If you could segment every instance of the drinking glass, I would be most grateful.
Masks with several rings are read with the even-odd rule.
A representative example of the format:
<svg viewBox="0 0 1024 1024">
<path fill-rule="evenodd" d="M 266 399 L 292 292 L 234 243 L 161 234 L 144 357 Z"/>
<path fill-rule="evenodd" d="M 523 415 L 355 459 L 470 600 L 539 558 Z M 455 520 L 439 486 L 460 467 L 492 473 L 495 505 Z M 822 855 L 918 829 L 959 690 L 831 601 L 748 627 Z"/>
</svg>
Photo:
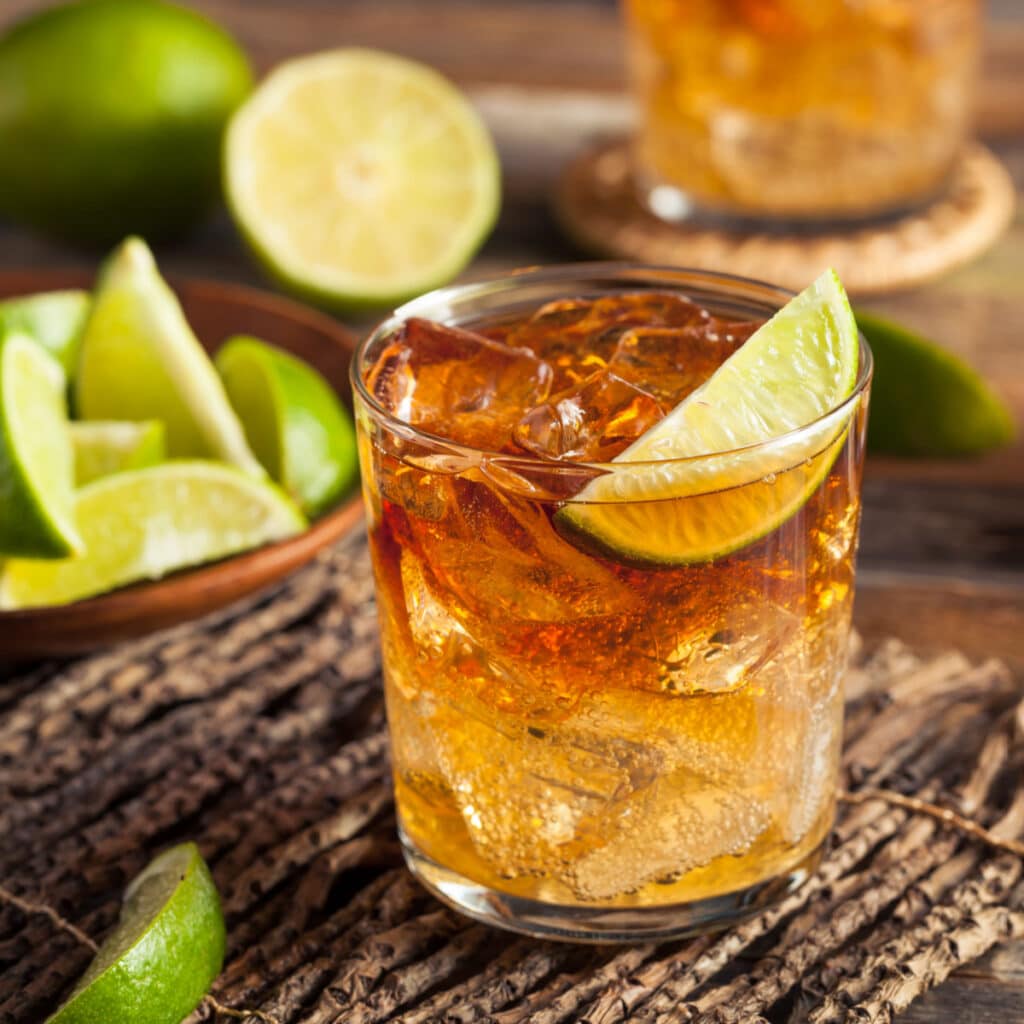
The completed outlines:
<svg viewBox="0 0 1024 1024">
<path fill-rule="evenodd" d="M 442 289 L 403 306 L 368 337 L 354 357 L 353 378 L 370 544 L 379 605 L 385 686 L 399 826 L 408 866 L 433 893 L 472 917 L 525 933 L 614 942 L 681 935 L 732 923 L 790 892 L 817 864 L 832 823 L 838 770 L 871 356 L 861 342 L 859 378 L 852 394 L 813 424 L 745 450 L 661 463 L 579 463 L 472 448 L 406 423 L 378 402 L 366 379 L 409 317 L 425 317 L 455 326 L 505 331 L 549 302 L 610 298 L 611 306 L 666 292 L 681 293 L 724 318 L 766 319 L 791 296 L 779 288 L 726 275 L 673 269 L 596 264 L 533 271 Z M 734 465 L 727 489 L 716 483 L 661 502 L 619 500 L 611 514 L 655 516 L 656 522 L 723 523 L 738 510 L 755 508 L 766 529 L 694 564 L 652 564 L 596 547 L 564 527 L 588 481 L 602 475 L 685 470 L 692 479 L 718 479 L 724 464 Z M 449 376 L 451 389 L 469 388 L 468 370 Z"/>
<path fill-rule="evenodd" d="M 668 219 L 682 219 L 697 209 L 736 217 L 769 220 L 856 220 L 906 210 L 928 200 L 940 191 L 967 136 L 982 11 L 979 0 L 623 0 L 630 77 L 640 116 L 634 151 L 636 174 L 642 195 L 653 212 Z"/>
</svg>

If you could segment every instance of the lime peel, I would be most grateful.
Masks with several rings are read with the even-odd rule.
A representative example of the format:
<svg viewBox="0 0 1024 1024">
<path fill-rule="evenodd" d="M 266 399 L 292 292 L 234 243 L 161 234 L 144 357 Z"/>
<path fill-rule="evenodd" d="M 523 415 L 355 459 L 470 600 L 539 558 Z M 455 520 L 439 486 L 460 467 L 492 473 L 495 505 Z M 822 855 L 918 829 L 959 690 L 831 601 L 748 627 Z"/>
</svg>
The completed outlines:
<svg viewBox="0 0 1024 1024">
<path fill-rule="evenodd" d="M 219 897 L 210 872 L 194 843 L 185 843 L 161 853 L 127 886 L 120 919 L 67 1000 L 46 1024 L 114 1024 L 118 1021 L 144 1021 L 148 1024 L 178 1024 L 200 1003 L 222 967 L 227 940 Z"/>
<path fill-rule="evenodd" d="M 858 310 L 856 319 L 871 346 L 876 366 L 872 389 L 872 411 L 868 431 L 868 448 L 873 451 L 892 455 L 948 458 L 977 455 L 1013 442 L 1016 431 L 1012 411 L 972 367 L 945 349 L 908 330 L 876 316 Z"/>
<path fill-rule="evenodd" d="M 230 399 L 244 427 L 248 441 L 268 473 L 295 500 L 307 515 L 317 516 L 332 508 L 359 476 L 355 435 L 352 420 L 328 382 L 313 368 L 285 351 L 250 336 L 237 336 L 228 340 L 218 352 L 215 362 Z"/>
<path fill-rule="evenodd" d="M 42 558 L 63 558 L 80 551 L 83 546 L 72 515 L 73 460 L 67 420 L 65 376 L 58 362 L 25 334 L 12 333 L 0 338 L 0 554 Z"/>
<path fill-rule="evenodd" d="M 88 293 L 78 290 L 67 290 L 40 293 L 12 298 L 0 302 L 0 331 L 18 331 L 27 334 L 56 358 L 69 378 L 75 374 L 80 338 L 87 319 L 91 301 Z"/>
</svg>

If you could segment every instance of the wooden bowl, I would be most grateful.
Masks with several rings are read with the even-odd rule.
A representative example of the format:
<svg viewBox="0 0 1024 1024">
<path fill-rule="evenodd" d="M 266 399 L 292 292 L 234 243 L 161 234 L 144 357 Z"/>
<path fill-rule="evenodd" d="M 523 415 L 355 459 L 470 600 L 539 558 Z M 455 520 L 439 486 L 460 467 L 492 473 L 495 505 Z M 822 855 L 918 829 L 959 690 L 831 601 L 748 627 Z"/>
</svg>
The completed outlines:
<svg viewBox="0 0 1024 1024">
<path fill-rule="evenodd" d="M 349 532 L 362 518 L 362 502 L 357 492 L 298 536 L 210 564 L 179 572 L 159 581 L 141 583 L 67 605 L 0 613 L 0 661 L 81 653 L 197 618 L 270 586 L 313 559 L 317 553 Z M 239 285 L 191 279 L 171 279 L 189 321 L 207 350 L 213 352 L 230 334 L 249 333 L 288 350 L 320 370 L 351 410 L 351 391 L 347 372 L 356 340 L 348 330 L 331 319 L 294 302 Z M 0 298 L 64 288 L 92 287 L 93 277 L 85 272 L 43 271 L 0 271 Z"/>
</svg>

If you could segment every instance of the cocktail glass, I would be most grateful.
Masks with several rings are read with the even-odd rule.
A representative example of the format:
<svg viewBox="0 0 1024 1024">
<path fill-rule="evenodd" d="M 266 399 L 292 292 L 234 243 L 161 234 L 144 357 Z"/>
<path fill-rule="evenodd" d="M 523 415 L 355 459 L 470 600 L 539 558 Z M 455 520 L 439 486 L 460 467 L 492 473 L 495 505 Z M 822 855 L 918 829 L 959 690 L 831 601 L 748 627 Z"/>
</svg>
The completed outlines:
<svg viewBox="0 0 1024 1024">
<path fill-rule="evenodd" d="M 862 342 L 858 382 L 851 396 L 812 425 L 744 452 L 759 473 L 648 508 L 657 522 L 726 525 L 741 503 L 764 511 L 765 535 L 730 544 L 692 564 L 657 564 L 604 549 L 566 528 L 565 515 L 590 479 L 635 471 L 636 464 L 594 464 L 533 454 L 511 439 L 534 429 L 555 373 L 573 385 L 570 363 L 553 359 L 542 373 L 520 345 L 527 337 L 592 369 L 662 306 L 665 293 L 683 294 L 719 317 L 716 335 L 695 335 L 694 357 L 729 334 L 721 323 L 767 318 L 790 297 L 781 289 L 727 275 L 631 266 L 585 265 L 527 272 L 433 292 L 402 307 L 361 345 L 352 368 L 370 541 L 377 588 L 397 809 L 407 864 L 432 892 L 472 917 L 537 935 L 613 941 L 681 935 L 734 922 L 792 890 L 815 868 L 833 821 L 871 360 Z M 416 402 L 443 402 L 464 438 L 480 422 L 508 417 L 508 444 L 476 448 L 413 425 Z M 419 317 L 489 332 L 494 342 L 437 339 Z M 692 461 L 715 477 L 715 452 Z M 617 506 L 615 514 L 636 512 L 636 502 Z M 431 351 L 415 353 L 417 335 Z"/>
<path fill-rule="evenodd" d="M 699 210 L 742 218 L 769 220 L 849 220 L 902 211 L 923 203 L 940 192 L 967 135 L 981 23 L 981 4 L 973 0 L 622 0 L 631 80 L 640 116 L 634 151 L 636 174 L 643 198 L 654 212 L 667 219 L 682 219 Z"/>
</svg>

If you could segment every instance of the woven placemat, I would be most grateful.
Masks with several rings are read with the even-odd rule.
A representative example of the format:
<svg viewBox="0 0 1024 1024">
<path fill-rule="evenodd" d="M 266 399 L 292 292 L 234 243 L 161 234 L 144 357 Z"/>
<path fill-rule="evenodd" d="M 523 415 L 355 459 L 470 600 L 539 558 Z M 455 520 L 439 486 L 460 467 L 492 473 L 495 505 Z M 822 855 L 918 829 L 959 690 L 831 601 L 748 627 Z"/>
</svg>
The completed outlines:
<svg viewBox="0 0 1024 1024">
<path fill-rule="evenodd" d="M 1010 851 L 1024 828 L 1024 709 L 1021 688 L 998 661 L 973 666 L 958 654 L 922 659 L 894 641 L 857 655 L 851 679 L 844 783 L 857 803 L 843 803 L 830 852 L 812 880 L 784 903 L 728 933 L 688 941 L 627 947 L 587 947 L 540 942 L 491 931 L 455 914 L 429 897 L 402 867 L 393 820 L 371 583 L 365 539 L 358 535 L 291 579 L 282 589 L 210 619 L 76 662 L 7 672 L 0 685 L 0 883 L 0 1022 L 36 1024 L 56 1005 L 91 957 L 87 937 L 100 940 L 115 920 L 123 887 L 157 850 L 188 837 L 198 840 L 223 894 L 229 929 L 229 958 L 212 996 L 190 1019 L 211 1021 L 234 1009 L 236 1017 L 290 1024 L 459 1021 L 534 1022 L 592 1021 L 809 1022 L 881 1021 L 1000 941 L 1024 935 L 1024 858 Z M 979 839 L 954 820 L 959 812 L 992 830 Z M 904 807 L 872 795 L 880 785 L 907 796 Z M 915 803 L 920 797 L 948 806 L 944 821 Z"/>
<path fill-rule="evenodd" d="M 1009 173 L 989 150 L 978 143 L 966 148 L 952 174 L 946 192 L 932 204 L 899 218 L 851 229 L 793 233 L 730 230 L 697 222 L 674 225 L 658 219 L 639 202 L 633 181 L 628 140 L 614 140 L 583 153 L 566 168 L 556 195 L 556 213 L 565 230 L 583 249 L 604 257 L 727 272 L 774 282 L 797 291 L 827 267 L 836 269 L 849 292 L 860 295 L 888 293 L 923 283 L 978 256 L 988 248 L 1011 223 L 1016 206 L 1016 193 Z"/>
</svg>

